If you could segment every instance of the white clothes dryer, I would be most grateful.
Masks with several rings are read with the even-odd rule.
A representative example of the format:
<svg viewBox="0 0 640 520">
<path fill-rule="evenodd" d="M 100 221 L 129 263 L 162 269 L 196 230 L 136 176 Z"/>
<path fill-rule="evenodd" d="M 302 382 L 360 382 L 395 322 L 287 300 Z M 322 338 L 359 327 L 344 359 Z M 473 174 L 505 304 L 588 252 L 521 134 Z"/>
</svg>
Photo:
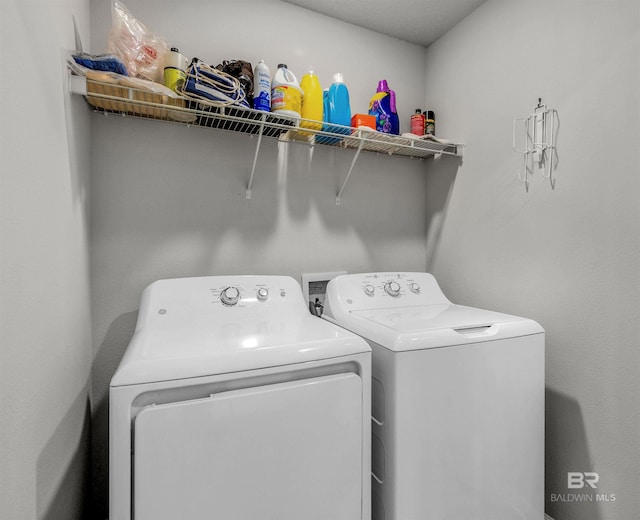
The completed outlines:
<svg viewBox="0 0 640 520">
<path fill-rule="evenodd" d="M 327 286 L 323 317 L 365 338 L 373 349 L 372 418 L 372 519 L 379 520 L 540 520 L 544 515 L 544 330 L 533 320 L 452 304 L 443 294 L 433 276 L 427 273 L 370 273 L 335 277 Z"/>
<path fill-rule="evenodd" d="M 136 330 L 110 386 L 110 520 L 200 520 L 207 517 L 228 520 L 276 519 L 281 520 L 368 520 L 370 516 L 370 405 L 371 351 L 364 339 L 309 314 L 299 285 L 293 278 L 276 276 L 216 276 L 157 281 L 143 292 Z"/>
</svg>

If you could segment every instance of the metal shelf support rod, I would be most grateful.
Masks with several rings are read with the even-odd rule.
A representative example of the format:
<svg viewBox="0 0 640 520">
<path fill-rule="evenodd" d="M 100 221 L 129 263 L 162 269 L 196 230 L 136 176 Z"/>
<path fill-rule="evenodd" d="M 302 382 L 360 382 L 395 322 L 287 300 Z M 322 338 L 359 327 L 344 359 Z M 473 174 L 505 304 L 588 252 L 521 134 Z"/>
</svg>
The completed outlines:
<svg viewBox="0 0 640 520">
<path fill-rule="evenodd" d="M 352 172 L 356 162 L 362 149 L 364 144 L 364 140 L 360 141 L 360 142 L 356 152 L 354 156 L 347 174 L 339 191 L 336 197 L 336 205 L 339 206 L 341 201 L 341 196 L 344 190 Z"/>
<path fill-rule="evenodd" d="M 246 192 L 246 199 L 251 199 L 251 190 L 254 177 L 257 160 L 261 144 L 263 134 L 264 126 L 264 115 L 261 121 L 256 148 L 254 156 L 249 180 Z"/>
</svg>

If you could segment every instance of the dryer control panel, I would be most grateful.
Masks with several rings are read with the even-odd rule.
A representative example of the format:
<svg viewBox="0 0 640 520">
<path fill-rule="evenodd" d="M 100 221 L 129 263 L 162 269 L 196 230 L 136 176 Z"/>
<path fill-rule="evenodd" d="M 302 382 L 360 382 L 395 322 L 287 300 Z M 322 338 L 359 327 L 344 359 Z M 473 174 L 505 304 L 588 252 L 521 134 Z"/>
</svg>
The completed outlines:
<svg viewBox="0 0 640 520">
<path fill-rule="evenodd" d="M 291 317 L 305 314 L 306 309 L 300 286 L 293 278 L 285 276 L 210 276 L 206 277 L 161 280 L 153 283 L 146 289 L 141 303 L 138 327 L 143 325 L 162 328 L 181 327 L 193 327 L 201 324 L 205 325 L 218 316 L 223 319 L 238 315 L 253 316 L 258 312 L 262 320 L 270 316 L 277 316 L 280 321 L 285 316 Z"/>
<path fill-rule="evenodd" d="M 272 296 L 272 292 L 276 295 L 276 299 L 286 298 L 287 294 L 286 288 L 282 287 L 278 290 L 278 285 L 261 280 L 258 280 L 254 283 L 237 283 L 228 285 L 225 283 L 209 289 L 215 300 L 219 300 L 225 306 L 231 307 L 232 306 L 267 302 Z"/>
<path fill-rule="evenodd" d="M 384 308 L 417 305 L 447 304 L 451 303 L 443 294 L 434 277 L 428 273 L 400 272 L 383 272 L 379 273 L 349 274 L 337 277 L 330 281 L 327 287 L 327 302 L 329 306 L 339 306 L 347 310 Z"/>
</svg>

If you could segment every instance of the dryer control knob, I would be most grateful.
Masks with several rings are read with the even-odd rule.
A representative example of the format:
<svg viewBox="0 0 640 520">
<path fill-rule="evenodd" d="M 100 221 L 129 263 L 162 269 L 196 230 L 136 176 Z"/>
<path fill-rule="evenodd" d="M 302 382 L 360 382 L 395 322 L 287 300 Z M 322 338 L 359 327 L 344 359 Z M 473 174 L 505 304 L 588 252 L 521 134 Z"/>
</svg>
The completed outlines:
<svg viewBox="0 0 640 520">
<path fill-rule="evenodd" d="M 375 289 L 373 285 L 367 284 L 369 285 L 364 286 L 363 291 L 364 289 L 365 294 L 369 296 L 373 296 L 375 292 Z"/>
<path fill-rule="evenodd" d="M 419 284 L 414 282 L 415 283 L 411 283 L 409 286 L 410 289 L 413 293 L 418 294 L 420 293 L 420 288 Z"/>
<path fill-rule="evenodd" d="M 223 304 L 230 306 L 236 305 L 240 299 L 240 294 L 239 290 L 235 287 L 228 287 L 222 291 L 220 295 L 220 299 Z"/>
<path fill-rule="evenodd" d="M 391 282 L 386 283 L 384 287 L 386 293 L 391 296 L 395 297 L 399 296 L 400 292 L 400 286 L 397 282 L 393 281 L 389 281 Z"/>
<path fill-rule="evenodd" d="M 265 301 L 267 300 L 269 296 L 269 292 L 267 288 L 262 287 L 257 290 L 257 299 L 260 301 Z"/>
</svg>

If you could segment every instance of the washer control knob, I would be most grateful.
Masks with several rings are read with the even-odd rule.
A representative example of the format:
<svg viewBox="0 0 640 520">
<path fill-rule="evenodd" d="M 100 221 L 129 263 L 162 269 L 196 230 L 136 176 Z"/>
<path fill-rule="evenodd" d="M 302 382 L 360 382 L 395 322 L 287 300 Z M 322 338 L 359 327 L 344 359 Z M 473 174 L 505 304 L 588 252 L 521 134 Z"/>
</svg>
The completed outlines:
<svg viewBox="0 0 640 520">
<path fill-rule="evenodd" d="M 417 283 L 414 282 L 409 285 L 409 288 L 413 293 L 418 294 L 420 293 L 420 287 L 418 283 Z"/>
<path fill-rule="evenodd" d="M 391 296 L 395 297 L 399 296 L 400 292 L 400 285 L 395 281 L 390 281 L 385 284 L 384 288 L 386 293 Z"/>
<path fill-rule="evenodd" d="M 373 285 L 369 284 L 367 284 L 363 289 L 366 295 L 371 296 L 373 296 L 375 292 L 375 289 Z"/>
<path fill-rule="evenodd" d="M 223 304 L 230 306 L 236 305 L 240 299 L 240 291 L 235 287 L 228 287 L 222 291 L 220 295 L 220 299 Z"/>
<path fill-rule="evenodd" d="M 269 296 L 269 292 L 267 288 L 263 287 L 262 287 L 257 290 L 257 299 L 260 301 L 265 301 L 267 300 Z"/>
</svg>

